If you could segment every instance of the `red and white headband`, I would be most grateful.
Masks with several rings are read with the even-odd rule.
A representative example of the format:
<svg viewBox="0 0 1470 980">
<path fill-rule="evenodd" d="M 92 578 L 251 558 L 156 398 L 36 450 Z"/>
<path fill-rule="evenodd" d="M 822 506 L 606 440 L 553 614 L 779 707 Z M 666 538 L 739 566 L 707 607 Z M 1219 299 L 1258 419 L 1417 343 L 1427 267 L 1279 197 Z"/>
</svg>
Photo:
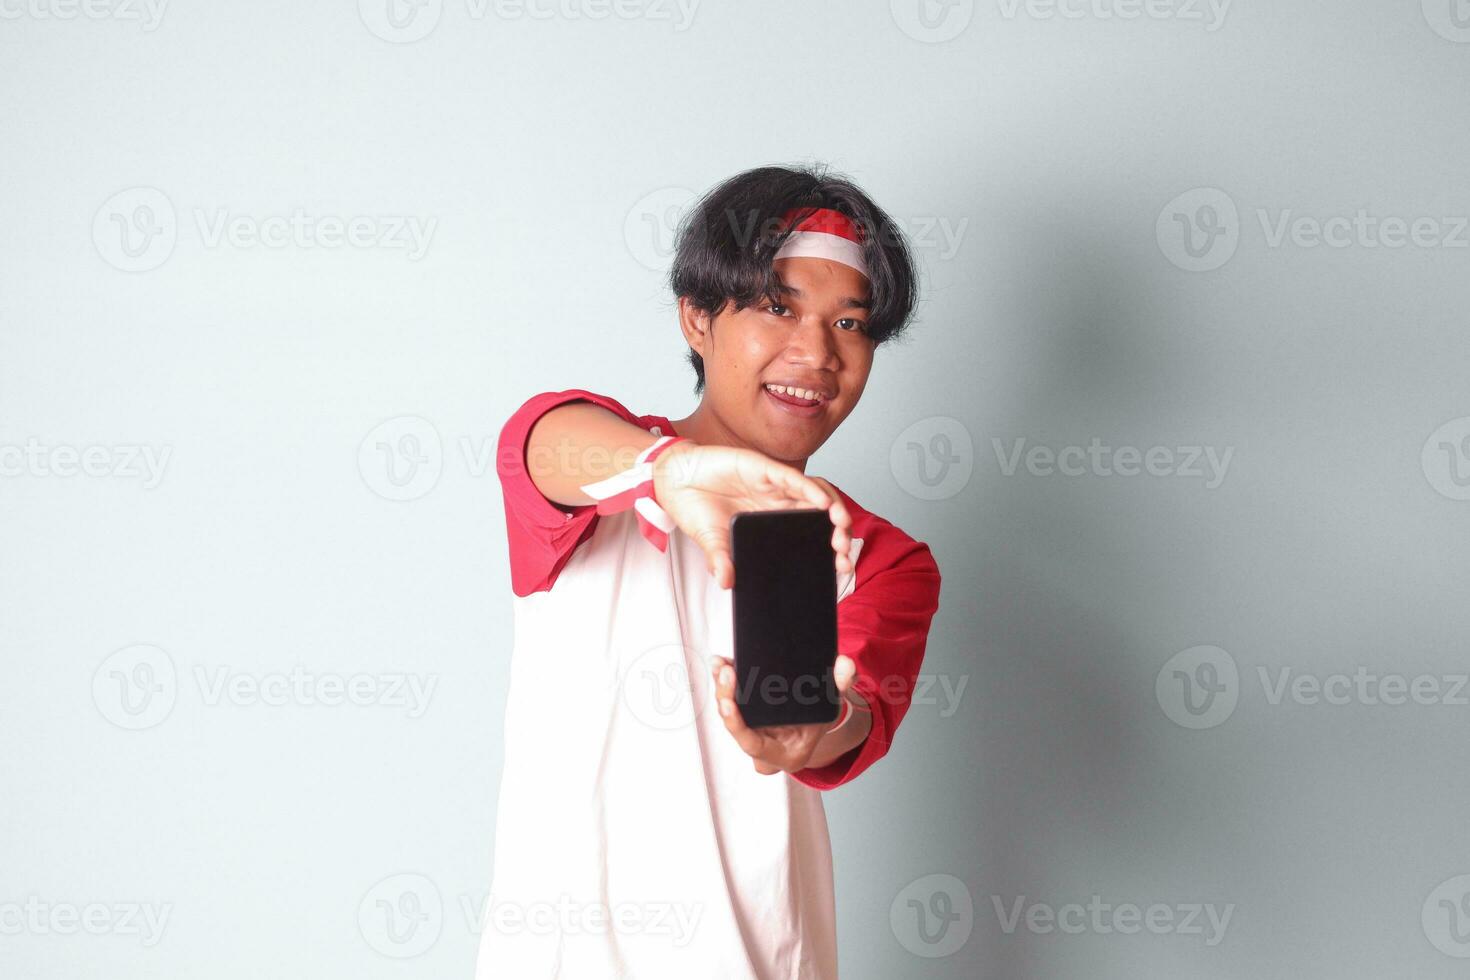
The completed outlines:
<svg viewBox="0 0 1470 980">
<path fill-rule="evenodd" d="M 804 214 L 773 259 L 808 257 L 828 259 L 852 267 L 870 279 L 863 255 L 864 232 L 847 215 L 830 208 L 796 208 L 788 211 L 780 217 L 780 230 L 784 231 L 795 219 Z"/>
</svg>

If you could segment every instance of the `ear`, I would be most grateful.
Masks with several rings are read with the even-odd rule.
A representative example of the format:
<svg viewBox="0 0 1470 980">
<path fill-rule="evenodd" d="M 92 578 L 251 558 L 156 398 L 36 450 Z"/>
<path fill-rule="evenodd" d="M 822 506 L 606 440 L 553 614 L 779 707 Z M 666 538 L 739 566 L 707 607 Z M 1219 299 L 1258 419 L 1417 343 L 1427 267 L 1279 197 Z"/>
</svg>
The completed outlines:
<svg viewBox="0 0 1470 980">
<path fill-rule="evenodd" d="M 714 316 L 696 308 L 689 297 L 681 295 L 678 299 L 678 317 L 681 329 L 687 344 L 702 358 L 706 357 Z"/>
</svg>

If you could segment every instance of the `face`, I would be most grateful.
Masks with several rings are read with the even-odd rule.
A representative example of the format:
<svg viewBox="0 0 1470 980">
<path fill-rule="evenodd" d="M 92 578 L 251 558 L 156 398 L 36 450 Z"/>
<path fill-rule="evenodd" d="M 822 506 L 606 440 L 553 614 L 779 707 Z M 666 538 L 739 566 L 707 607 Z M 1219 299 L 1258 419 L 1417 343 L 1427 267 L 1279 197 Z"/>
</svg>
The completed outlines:
<svg viewBox="0 0 1470 980">
<path fill-rule="evenodd" d="M 686 339 L 704 360 L 706 386 L 701 406 L 737 442 L 788 463 L 805 462 L 858 404 L 870 372 L 875 346 L 867 333 L 869 288 L 868 278 L 849 266 L 823 258 L 801 257 L 776 260 L 774 268 L 783 290 L 738 312 L 729 304 L 713 318 L 701 317 L 681 299 L 680 310 Z M 816 394 L 816 399 L 768 390 L 767 384 L 786 385 Z"/>
</svg>

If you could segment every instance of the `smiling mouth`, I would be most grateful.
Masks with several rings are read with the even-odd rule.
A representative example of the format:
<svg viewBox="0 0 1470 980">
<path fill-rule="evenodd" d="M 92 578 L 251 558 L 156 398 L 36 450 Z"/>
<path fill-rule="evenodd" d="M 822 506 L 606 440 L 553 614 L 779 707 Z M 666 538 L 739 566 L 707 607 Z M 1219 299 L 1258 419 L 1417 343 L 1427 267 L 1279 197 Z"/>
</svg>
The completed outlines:
<svg viewBox="0 0 1470 980">
<path fill-rule="evenodd" d="M 785 414 L 803 418 L 814 418 L 824 413 L 827 400 L 822 394 L 805 389 L 793 389 L 780 385 L 764 384 L 762 388 L 777 410 Z M 814 394 L 815 398 L 805 397 Z M 798 395 L 792 392 L 803 392 Z"/>
<path fill-rule="evenodd" d="M 762 385 L 768 393 L 785 403 L 805 407 L 814 407 L 825 403 L 828 399 L 819 391 L 769 383 Z"/>
</svg>

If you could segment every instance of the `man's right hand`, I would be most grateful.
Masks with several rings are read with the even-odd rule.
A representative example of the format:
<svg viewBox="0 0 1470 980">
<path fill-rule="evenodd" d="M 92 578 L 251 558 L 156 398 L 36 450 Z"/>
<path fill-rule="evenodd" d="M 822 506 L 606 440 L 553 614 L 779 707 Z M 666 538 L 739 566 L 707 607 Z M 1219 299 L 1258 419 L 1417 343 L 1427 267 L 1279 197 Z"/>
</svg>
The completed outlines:
<svg viewBox="0 0 1470 980">
<path fill-rule="evenodd" d="M 734 581 L 730 520 L 738 512 L 814 508 L 826 509 L 834 526 L 832 539 L 837 573 L 848 573 L 854 570 L 849 556 L 851 516 L 831 485 L 754 450 L 716 445 L 702 445 L 686 440 L 674 443 L 656 457 L 653 463 L 654 492 L 657 502 L 679 528 L 703 549 L 708 569 L 721 588 L 732 588 Z"/>
</svg>

